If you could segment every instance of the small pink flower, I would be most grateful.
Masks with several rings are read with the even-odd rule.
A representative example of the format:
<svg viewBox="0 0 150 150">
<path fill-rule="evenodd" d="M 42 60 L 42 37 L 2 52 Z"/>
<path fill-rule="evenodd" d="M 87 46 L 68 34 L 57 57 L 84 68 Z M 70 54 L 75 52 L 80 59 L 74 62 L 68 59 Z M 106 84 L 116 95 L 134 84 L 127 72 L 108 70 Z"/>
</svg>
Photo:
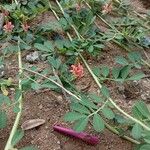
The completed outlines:
<svg viewBox="0 0 150 150">
<path fill-rule="evenodd" d="M 76 77 L 79 77 L 80 78 L 84 76 L 83 66 L 79 63 L 76 65 L 71 65 L 71 70 L 69 71 L 73 73 L 72 74 Z"/>
<path fill-rule="evenodd" d="M 110 13 L 111 12 L 113 7 L 112 8 L 112 3 L 111 2 L 106 4 L 102 7 L 102 13 L 105 14 Z"/>
<path fill-rule="evenodd" d="M 3 27 L 5 32 L 12 32 L 12 31 L 14 27 L 14 24 L 13 26 L 12 22 L 8 22 L 3 26 L 5 27 Z"/>
<path fill-rule="evenodd" d="M 21 25 L 24 31 L 27 32 L 30 27 L 27 23 L 25 23 Z"/>
<path fill-rule="evenodd" d="M 76 7 L 76 11 L 80 11 L 81 9 L 81 4 L 76 4 L 75 9 Z"/>
</svg>

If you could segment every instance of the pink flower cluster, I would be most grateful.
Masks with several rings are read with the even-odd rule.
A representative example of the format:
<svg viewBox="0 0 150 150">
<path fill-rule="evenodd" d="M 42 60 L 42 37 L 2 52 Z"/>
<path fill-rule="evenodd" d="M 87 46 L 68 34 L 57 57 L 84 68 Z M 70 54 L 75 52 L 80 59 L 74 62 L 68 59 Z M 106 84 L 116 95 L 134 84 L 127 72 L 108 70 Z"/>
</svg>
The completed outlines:
<svg viewBox="0 0 150 150">
<path fill-rule="evenodd" d="M 13 22 L 8 22 L 3 26 L 5 27 L 3 27 L 5 32 L 8 33 L 12 32 L 12 31 L 14 27 L 15 26 L 11 23 Z"/>
<path fill-rule="evenodd" d="M 3 10 L 3 14 L 7 19 L 6 18 L 6 23 L 3 27 L 3 30 L 7 33 L 11 33 L 13 30 L 15 26 L 14 26 L 10 20 L 9 22 L 7 17 L 9 16 L 9 11 L 5 10 Z M 26 22 L 21 25 L 22 28 L 26 33 L 29 29 L 30 27 Z"/>
<path fill-rule="evenodd" d="M 75 77 L 80 78 L 84 76 L 84 73 L 83 66 L 79 63 L 75 65 L 71 65 L 71 68 L 70 72 L 72 72 L 72 73 Z"/>
<path fill-rule="evenodd" d="M 29 30 L 30 26 L 26 23 L 25 23 L 21 25 L 24 31 L 27 32 Z"/>
<path fill-rule="evenodd" d="M 4 31 L 7 33 L 9 33 L 13 31 L 14 27 L 15 26 L 11 23 L 13 22 L 7 22 L 3 27 Z M 21 26 L 26 33 L 28 30 L 29 30 L 30 26 L 26 23 L 22 24 Z"/>
<path fill-rule="evenodd" d="M 107 14 L 111 12 L 113 7 L 112 8 L 112 3 L 111 2 L 106 4 L 102 7 L 102 12 L 103 14 Z"/>
</svg>

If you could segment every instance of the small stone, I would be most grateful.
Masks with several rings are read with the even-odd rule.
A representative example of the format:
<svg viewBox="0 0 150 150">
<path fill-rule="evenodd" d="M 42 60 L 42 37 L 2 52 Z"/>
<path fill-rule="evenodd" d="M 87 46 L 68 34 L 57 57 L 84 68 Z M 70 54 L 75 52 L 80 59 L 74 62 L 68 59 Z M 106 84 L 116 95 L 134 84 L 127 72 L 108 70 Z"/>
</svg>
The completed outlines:
<svg viewBox="0 0 150 150">
<path fill-rule="evenodd" d="M 60 144 L 60 141 L 57 141 L 57 144 Z"/>
<path fill-rule="evenodd" d="M 122 85 L 120 85 L 119 87 L 118 85 L 118 90 L 120 93 L 124 93 L 125 89 L 126 88 Z"/>
<path fill-rule="evenodd" d="M 40 106 L 39 104 L 39 106 L 40 111 L 43 107 L 42 103 Z"/>
<path fill-rule="evenodd" d="M 145 93 L 141 95 L 141 98 L 144 100 L 146 100 L 150 99 L 150 95 L 147 93 Z"/>
<path fill-rule="evenodd" d="M 35 52 L 33 52 L 29 54 L 26 56 L 26 60 L 31 63 L 35 63 L 34 62 L 39 60 L 39 54 L 36 50 Z"/>
<path fill-rule="evenodd" d="M 4 65 L 0 65 L 0 78 L 4 77 L 5 75 L 5 66 Z"/>
<path fill-rule="evenodd" d="M 62 96 L 58 96 L 57 98 L 60 103 L 63 99 Z"/>
</svg>

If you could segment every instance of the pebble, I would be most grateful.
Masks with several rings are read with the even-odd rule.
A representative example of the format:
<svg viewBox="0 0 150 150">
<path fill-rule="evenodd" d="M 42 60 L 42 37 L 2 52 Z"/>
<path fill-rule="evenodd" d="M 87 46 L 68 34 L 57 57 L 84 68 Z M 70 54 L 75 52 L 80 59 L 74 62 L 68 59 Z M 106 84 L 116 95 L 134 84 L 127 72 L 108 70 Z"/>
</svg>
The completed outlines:
<svg viewBox="0 0 150 150">
<path fill-rule="evenodd" d="M 43 107 L 42 103 L 40 106 L 39 104 L 39 106 L 40 111 Z"/>
<path fill-rule="evenodd" d="M 62 102 L 63 100 L 62 96 L 58 96 L 57 99 L 59 102 Z"/>
<path fill-rule="evenodd" d="M 0 65 L 0 78 L 4 77 L 5 75 L 5 66 L 4 65 Z"/>
<path fill-rule="evenodd" d="M 26 60 L 30 63 L 33 63 L 39 60 L 39 55 L 38 51 L 34 51 L 36 52 L 33 52 L 29 54 L 26 56 Z"/>
</svg>

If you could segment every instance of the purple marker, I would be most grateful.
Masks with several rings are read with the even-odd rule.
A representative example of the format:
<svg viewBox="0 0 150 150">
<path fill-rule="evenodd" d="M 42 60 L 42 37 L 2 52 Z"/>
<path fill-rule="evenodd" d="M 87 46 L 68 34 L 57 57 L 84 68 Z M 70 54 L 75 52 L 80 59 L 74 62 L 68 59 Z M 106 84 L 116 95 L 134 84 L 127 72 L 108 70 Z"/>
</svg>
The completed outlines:
<svg viewBox="0 0 150 150">
<path fill-rule="evenodd" d="M 87 143 L 91 145 L 96 145 L 100 142 L 99 141 L 98 137 L 87 134 L 88 133 L 80 132 L 80 133 L 75 131 L 71 129 L 66 128 L 56 125 L 53 126 L 54 131 L 56 131 L 63 134 L 68 135 L 72 137 L 74 137 L 78 139 L 82 139 L 81 140 L 86 142 Z"/>
</svg>

